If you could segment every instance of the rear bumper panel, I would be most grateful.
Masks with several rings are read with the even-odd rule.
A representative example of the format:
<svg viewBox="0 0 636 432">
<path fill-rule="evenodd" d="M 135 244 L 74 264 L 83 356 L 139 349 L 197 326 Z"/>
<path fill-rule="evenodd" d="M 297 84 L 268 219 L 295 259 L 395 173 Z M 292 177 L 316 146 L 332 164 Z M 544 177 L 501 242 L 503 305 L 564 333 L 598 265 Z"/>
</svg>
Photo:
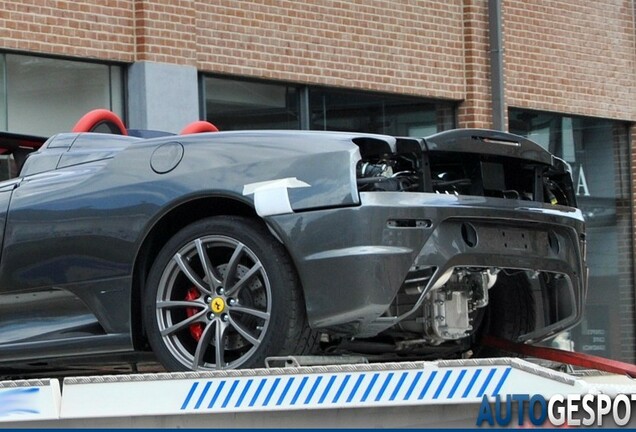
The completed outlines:
<svg viewBox="0 0 636 432">
<path fill-rule="evenodd" d="M 584 223 L 580 210 L 514 200 L 419 193 L 361 192 L 361 206 L 290 214 L 268 218 L 268 222 L 287 247 L 297 267 L 304 290 L 309 320 L 313 327 L 336 329 L 343 332 L 361 335 L 372 335 L 394 324 L 403 317 L 383 317 L 411 269 L 434 266 L 436 270 L 424 291 L 428 291 L 450 269 L 457 267 L 493 267 L 559 273 L 568 281 L 571 300 L 575 310 L 569 318 L 559 323 L 559 328 L 569 327 L 579 321 L 586 292 L 586 270 L 584 256 Z"/>
</svg>

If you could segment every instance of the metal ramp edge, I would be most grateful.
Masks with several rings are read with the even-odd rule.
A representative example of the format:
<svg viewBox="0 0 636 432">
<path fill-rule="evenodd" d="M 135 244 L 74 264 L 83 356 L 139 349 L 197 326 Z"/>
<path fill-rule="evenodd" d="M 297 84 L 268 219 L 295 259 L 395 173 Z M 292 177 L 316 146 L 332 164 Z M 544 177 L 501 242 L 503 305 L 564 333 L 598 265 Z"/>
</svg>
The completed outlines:
<svg viewBox="0 0 636 432">
<path fill-rule="evenodd" d="M 484 395 L 492 400 L 498 395 L 515 394 L 540 394 L 547 398 L 557 394 L 636 392 L 636 385 L 632 379 L 611 383 L 608 377 L 596 377 L 595 382 L 588 382 L 589 377 L 576 377 L 515 358 L 448 360 L 440 361 L 301 367 L 223 371 L 94 376 L 64 378 L 61 388 L 58 379 L 0 382 L 0 422 L 9 422 L 54 419 L 77 419 L 185 415 L 192 414 L 361 408 L 366 407 L 405 407 L 412 406 L 480 403 Z"/>
</svg>

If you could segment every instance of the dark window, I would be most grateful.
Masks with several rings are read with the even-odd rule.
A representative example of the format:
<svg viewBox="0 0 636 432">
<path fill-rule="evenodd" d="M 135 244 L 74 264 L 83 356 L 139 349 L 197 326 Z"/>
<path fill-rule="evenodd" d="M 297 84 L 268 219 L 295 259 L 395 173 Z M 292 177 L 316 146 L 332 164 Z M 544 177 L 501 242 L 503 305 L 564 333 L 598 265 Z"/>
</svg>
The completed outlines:
<svg viewBox="0 0 636 432">
<path fill-rule="evenodd" d="M 588 299 L 582 324 L 572 331 L 574 350 L 633 362 L 635 349 L 634 326 L 634 300 L 632 251 L 631 198 L 629 172 L 629 154 L 628 125 L 622 122 L 600 119 L 579 117 L 515 109 L 510 109 L 510 131 L 530 138 L 569 163 L 572 168 L 578 203 L 585 217 L 587 226 L 587 255 L 590 271 Z"/>
<path fill-rule="evenodd" d="M 296 87 L 283 84 L 276 84 L 210 77 L 204 77 L 206 119 L 216 125 L 220 130 L 287 129 L 299 129 L 298 93 Z"/>
<path fill-rule="evenodd" d="M 77 120 L 88 111 L 97 108 L 107 108 L 122 116 L 124 111 L 123 102 L 123 80 L 121 67 L 103 64 L 12 54 L 0 54 L 2 70 L 0 74 L 0 82 L 4 77 L 4 85 L 0 87 L 0 128 L 11 132 L 45 136 L 71 130 Z"/>
<path fill-rule="evenodd" d="M 448 104 L 414 98 L 348 91 L 315 88 L 310 90 L 311 129 L 318 130 L 358 131 L 402 136 L 423 137 L 444 130 L 454 128 L 454 117 L 453 110 L 448 108 Z"/>
<path fill-rule="evenodd" d="M 421 137 L 455 127 L 454 103 L 442 102 L 419 98 L 380 94 L 357 91 L 348 91 L 280 83 L 252 81 L 238 79 L 203 76 L 202 93 L 205 119 L 215 124 L 221 130 L 268 129 L 302 129 L 366 132 Z"/>
<path fill-rule="evenodd" d="M 57 133 L 70 131 L 76 122 L 88 111 L 98 108 L 108 108 L 123 118 L 124 108 L 124 95 L 123 72 L 121 66 L 58 59 L 35 56 L 0 53 L 0 130 L 31 135 L 47 137 Z M 12 177 L 17 172 L 10 156 L 0 156 L 0 180 Z"/>
<path fill-rule="evenodd" d="M 6 66 L 5 59 L 4 55 L 0 54 L 0 130 L 5 131 L 7 130 L 7 109 L 6 86 Z"/>
</svg>

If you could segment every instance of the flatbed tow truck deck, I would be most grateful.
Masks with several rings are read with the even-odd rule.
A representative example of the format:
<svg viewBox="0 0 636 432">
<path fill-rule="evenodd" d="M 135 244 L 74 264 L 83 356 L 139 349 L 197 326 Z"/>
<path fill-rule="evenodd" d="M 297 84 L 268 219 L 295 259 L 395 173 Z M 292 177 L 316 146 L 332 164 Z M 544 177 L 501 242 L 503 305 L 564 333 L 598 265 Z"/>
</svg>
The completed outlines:
<svg viewBox="0 0 636 432">
<path fill-rule="evenodd" d="M 484 396 L 491 401 L 509 395 L 540 395 L 547 399 L 555 395 L 587 394 L 615 396 L 636 394 L 636 381 L 632 378 L 635 366 L 595 357 L 548 349 L 574 363 L 581 357 L 602 369 L 609 369 L 603 362 L 610 362 L 615 369 L 610 373 L 595 369 L 561 372 L 531 361 L 514 358 L 469 359 L 390 363 L 299 366 L 303 359 L 290 358 L 274 359 L 291 366 L 270 368 L 205 372 L 161 373 L 91 376 L 6 381 L 0 382 L 0 427 L 188 427 L 197 428 L 332 427 L 441 427 L 474 426 Z M 546 356 L 544 348 L 533 353 Z"/>
</svg>

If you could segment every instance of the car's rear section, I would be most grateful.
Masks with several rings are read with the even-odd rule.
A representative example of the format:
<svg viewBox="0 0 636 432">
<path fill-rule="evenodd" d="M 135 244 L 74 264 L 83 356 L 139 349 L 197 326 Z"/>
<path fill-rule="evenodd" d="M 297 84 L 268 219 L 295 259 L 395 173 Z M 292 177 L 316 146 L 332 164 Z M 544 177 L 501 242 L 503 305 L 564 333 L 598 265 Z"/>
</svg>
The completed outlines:
<svg viewBox="0 0 636 432">
<path fill-rule="evenodd" d="M 341 132 L 261 131 L 227 132 L 145 138 L 111 134 L 77 133 L 55 135 L 28 157 L 19 177 L 1 188 L 0 213 L 6 224 L 0 272 L 5 297 L 3 326 L 19 328 L 18 340 L 0 340 L 1 363 L 125 352 L 150 346 L 164 366 L 171 370 L 204 370 L 259 366 L 266 356 L 311 353 L 319 332 L 329 336 L 329 349 L 374 353 L 403 353 L 437 357 L 454 355 L 478 345 L 483 334 L 524 341 L 539 341 L 573 325 L 580 319 L 586 288 L 584 221 L 577 207 L 568 166 L 528 140 L 508 134 L 479 130 L 456 130 L 418 139 Z M 66 308 L 46 308 L 50 292 L 65 300 Z M 22 303 L 39 312 L 35 317 L 23 313 Z M 10 143 L 13 150 L 25 144 L 14 140 Z"/>
<path fill-rule="evenodd" d="M 438 134 L 422 140 L 367 136 L 351 139 L 360 149 L 361 158 L 356 167 L 360 206 L 274 216 L 271 221 L 294 257 L 303 285 L 311 324 L 337 334 L 382 340 L 381 351 L 388 349 L 387 340 L 397 352 L 430 352 L 430 348 L 467 348 L 484 332 L 523 341 L 540 341 L 579 322 L 586 292 L 585 237 L 583 217 L 577 208 L 568 165 L 529 140 L 509 134 L 482 130 L 457 130 Z"/>
</svg>

